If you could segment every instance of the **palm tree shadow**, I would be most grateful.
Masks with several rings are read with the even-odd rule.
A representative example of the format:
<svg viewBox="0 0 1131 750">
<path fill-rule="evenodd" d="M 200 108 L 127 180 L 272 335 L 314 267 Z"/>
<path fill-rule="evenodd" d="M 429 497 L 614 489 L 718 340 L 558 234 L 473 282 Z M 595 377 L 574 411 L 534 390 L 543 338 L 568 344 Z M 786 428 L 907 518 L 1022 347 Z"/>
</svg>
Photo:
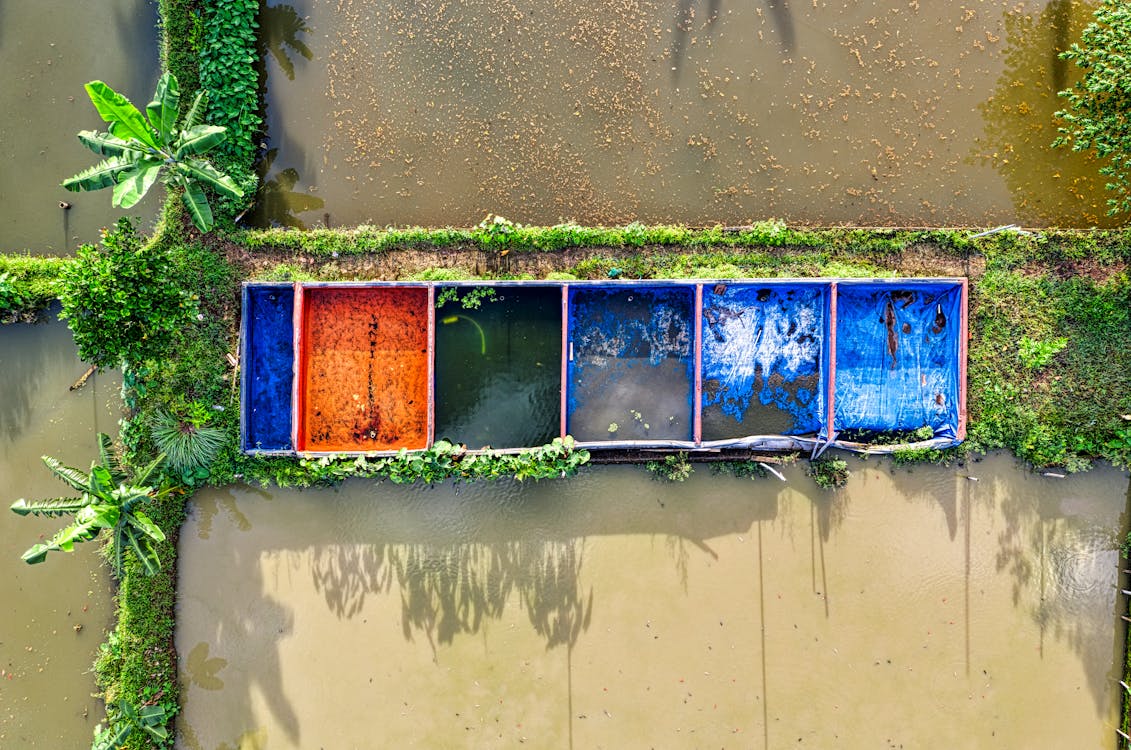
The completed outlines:
<svg viewBox="0 0 1131 750">
<path fill-rule="evenodd" d="M 260 37 L 265 48 L 270 53 L 289 80 L 295 80 L 295 66 L 287 50 L 289 49 L 308 61 L 313 60 L 313 52 L 299 36 L 310 31 L 305 21 L 292 5 L 264 5 L 261 9 L 259 17 L 260 27 Z"/>
</svg>

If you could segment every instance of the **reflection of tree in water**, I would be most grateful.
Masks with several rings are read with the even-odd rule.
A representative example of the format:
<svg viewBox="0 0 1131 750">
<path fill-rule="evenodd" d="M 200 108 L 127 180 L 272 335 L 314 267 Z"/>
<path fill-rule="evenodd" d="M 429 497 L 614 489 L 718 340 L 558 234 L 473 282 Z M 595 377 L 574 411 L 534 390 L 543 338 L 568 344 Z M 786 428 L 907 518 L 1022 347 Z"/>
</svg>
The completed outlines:
<svg viewBox="0 0 1131 750">
<path fill-rule="evenodd" d="M 294 64 L 287 51 L 287 47 L 309 61 L 314 57 L 312 51 L 298 36 L 309 31 L 304 18 L 299 15 L 295 8 L 289 5 L 268 6 L 262 8 L 259 15 L 261 43 L 274 58 L 289 80 L 294 80 L 295 76 Z"/>
<path fill-rule="evenodd" d="M 536 633 L 546 639 L 547 646 L 572 645 L 589 624 L 592 610 L 592 591 L 584 595 L 578 579 L 583 560 L 581 539 L 561 541 L 515 541 L 443 545 L 427 544 L 400 544 L 320 547 L 315 550 L 312 565 L 315 585 L 334 613 L 344 618 L 359 613 L 368 594 L 388 593 L 394 583 L 399 587 L 402 605 L 402 627 L 407 640 L 417 633 L 426 636 L 435 654 L 436 643 L 450 643 L 456 635 L 478 633 L 485 620 L 501 617 L 509 599 L 516 593 Z"/>
<path fill-rule="evenodd" d="M 295 191 L 294 186 L 302 179 L 296 169 L 288 168 L 278 172 L 268 179 L 272 167 L 278 155 L 279 148 L 274 148 L 267 151 L 259 161 L 257 167 L 260 183 L 255 206 L 248 218 L 250 224 L 259 227 L 282 226 L 305 230 L 308 226 L 296 215 L 309 211 L 321 210 L 325 205 L 323 199 L 306 193 Z"/>
<path fill-rule="evenodd" d="M 1112 697 L 1111 682 L 1108 673 L 1116 656 L 1119 629 L 1114 622 L 1106 623 L 1097 611 L 1112 607 L 1116 592 L 1118 557 L 1116 531 L 1097 520 L 1065 506 L 1073 502 L 1072 496 L 1058 494 L 1034 500 L 1032 492 L 1021 491 L 1015 474 L 994 481 L 993 495 L 1000 498 L 1005 525 L 998 535 L 998 550 L 995 561 L 997 572 L 1008 572 L 1013 578 L 1012 595 L 1015 606 L 1031 608 L 1031 615 L 1040 627 L 1039 651 L 1043 656 L 1045 637 L 1050 636 L 1066 644 L 1080 656 L 1098 712 L 1105 712 Z"/>
<path fill-rule="evenodd" d="M 1099 164 L 1090 154 L 1050 147 L 1058 132 L 1054 112 L 1064 107 L 1056 92 L 1072 83 L 1073 73 L 1057 55 L 1080 35 L 1097 4 L 1095 0 L 1054 0 L 1037 16 L 1022 12 L 1007 12 L 1004 18 L 1005 37 L 1004 68 L 992 95 L 980 105 L 986 133 L 975 149 L 972 160 L 991 165 L 1005 179 L 1021 222 L 1045 224 L 1107 224 L 1103 178 L 1099 174 Z"/>
<path fill-rule="evenodd" d="M 697 7 L 701 0 L 678 0 L 673 26 L 674 27 L 671 57 L 673 77 L 678 79 L 688 43 L 688 35 L 693 30 Z M 788 0 L 762 0 L 765 10 L 771 18 L 780 43 L 782 53 L 787 55 L 793 51 L 795 43 L 795 34 L 792 14 L 788 6 Z M 720 12 L 721 0 L 706 0 L 704 29 L 709 30 L 718 19 Z M 758 15 L 762 16 L 762 10 L 758 10 Z"/>
</svg>

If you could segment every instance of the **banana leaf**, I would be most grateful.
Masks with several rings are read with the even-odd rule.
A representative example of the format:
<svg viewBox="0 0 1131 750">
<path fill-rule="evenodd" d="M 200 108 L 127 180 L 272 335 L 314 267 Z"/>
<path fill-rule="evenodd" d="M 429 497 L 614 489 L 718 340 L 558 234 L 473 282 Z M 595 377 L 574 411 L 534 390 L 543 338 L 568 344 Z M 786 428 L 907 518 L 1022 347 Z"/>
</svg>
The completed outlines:
<svg viewBox="0 0 1131 750">
<path fill-rule="evenodd" d="M 81 143 L 96 154 L 104 156 L 128 156 L 135 155 L 139 156 L 143 153 L 133 144 L 106 132 L 88 131 L 79 131 L 78 138 Z"/>
<path fill-rule="evenodd" d="M 225 140 L 227 132 L 225 127 L 210 125 L 197 125 L 183 131 L 176 144 L 175 158 L 179 160 L 187 156 L 204 153 Z"/>
<path fill-rule="evenodd" d="M 89 97 L 102 118 L 111 124 L 109 129 L 112 134 L 120 138 L 133 138 L 141 143 L 156 149 L 160 147 L 144 117 L 128 99 L 101 81 L 96 80 L 84 85 Z"/>
<path fill-rule="evenodd" d="M 90 481 L 90 477 L 85 473 L 77 469 L 67 466 L 50 456 L 42 456 L 42 459 L 45 464 L 55 475 L 75 490 L 85 493 L 89 492 Z"/>
<path fill-rule="evenodd" d="M 146 112 L 149 122 L 153 129 L 157 131 L 159 139 L 162 143 L 168 145 L 172 139 L 177 117 L 180 100 L 180 94 L 178 81 L 171 73 L 165 73 L 160 79 L 152 101 L 147 105 Z"/>
<path fill-rule="evenodd" d="M 159 177 L 163 165 L 161 161 L 146 159 L 137 163 L 133 169 L 120 175 L 114 188 L 112 205 L 125 209 L 131 208 L 141 200 Z"/>
<path fill-rule="evenodd" d="M 72 192 L 97 190 L 116 185 L 118 176 L 132 168 L 133 162 L 120 156 L 113 156 L 89 168 L 66 180 L 61 184 L 64 188 Z"/>
<path fill-rule="evenodd" d="M 212 212 L 202 188 L 193 182 L 182 180 L 183 191 L 182 199 L 189 212 L 194 224 L 200 231 L 205 232 L 210 231 L 214 221 Z"/>
<path fill-rule="evenodd" d="M 85 493 L 80 497 L 67 497 L 53 498 L 35 501 L 28 501 L 22 498 L 14 502 L 10 507 L 12 511 L 22 516 L 33 515 L 47 517 L 54 517 L 74 514 L 91 503 L 91 496 Z"/>
</svg>

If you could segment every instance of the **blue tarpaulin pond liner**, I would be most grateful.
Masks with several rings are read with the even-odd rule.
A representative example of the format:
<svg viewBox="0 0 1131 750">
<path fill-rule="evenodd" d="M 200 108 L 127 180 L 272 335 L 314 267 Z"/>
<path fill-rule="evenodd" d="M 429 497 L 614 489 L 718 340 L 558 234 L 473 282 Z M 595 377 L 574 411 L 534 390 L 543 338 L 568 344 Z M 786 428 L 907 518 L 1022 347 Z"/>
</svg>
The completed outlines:
<svg viewBox="0 0 1131 750">
<path fill-rule="evenodd" d="M 825 426 L 828 348 L 827 326 L 831 291 L 829 283 L 781 282 L 770 281 L 755 283 L 719 283 L 702 287 L 701 428 L 703 441 L 717 441 L 753 435 L 815 435 Z"/>
<path fill-rule="evenodd" d="M 254 284 L 243 286 L 243 308 L 241 346 L 242 381 L 241 448 L 248 452 L 288 452 L 293 449 L 292 432 L 292 404 L 294 380 L 294 290 L 292 284 Z"/>
<path fill-rule="evenodd" d="M 537 285 L 519 282 L 498 282 L 490 284 L 452 284 L 437 289 L 434 393 L 437 437 L 473 448 L 519 448 L 547 444 L 560 434 L 562 293 L 560 285 Z"/>
<path fill-rule="evenodd" d="M 693 440 L 694 418 L 693 408 L 695 317 L 696 290 L 693 285 L 642 284 L 623 283 L 603 286 L 571 285 L 568 292 L 567 401 L 567 431 L 582 443 L 604 441 L 652 443 L 689 443 Z"/>
<path fill-rule="evenodd" d="M 571 433 L 583 447 L 599 449 L 800 450 L 818 454 L 829 446 L 869 452 L 953 446 L 964 439 L 966 426 L 967 282 L 959 279 L 819 280 L 815 279 L 521 282 L 245 283 L 241 335 L 241 447 L 244 451 L 317 456 L 427 447 L 441 437 L 478 449 L 519 450 Z M 319 418 L 322 431 L 348 430 L 362 398 L 381 407 L 383 442 L 312 440 L 302 416 Z M 404 316 L 413 317 L 412 340 L 378 347 L 382 366 L 400 372 L 413 369 L 411 390 L 375 379 L 373 361 L 353 356 L 373 330 L 392 337 Z M 435 296 L 453 285 L 462 290 L 492 288 L 500 299 L 469 308 L 456 301 L 436 315 Z M 921 431 L 913 443 L 874 445 L 866 443 L 877 433 Z M 346 402 L 323 397 L 325 390 L 343 391 Z"/>
<path fill-rule="evenodd" d="M 838 282 L 836 309 L 836 347 L 834 429 L 876 431 L 916 430 L 928 426 L 935 437 L 961 439 L 964 430 L 963 367 L 964 287 L 952 282 L 917 283 L 904 280 L 885 282 Z"/>
</svg>

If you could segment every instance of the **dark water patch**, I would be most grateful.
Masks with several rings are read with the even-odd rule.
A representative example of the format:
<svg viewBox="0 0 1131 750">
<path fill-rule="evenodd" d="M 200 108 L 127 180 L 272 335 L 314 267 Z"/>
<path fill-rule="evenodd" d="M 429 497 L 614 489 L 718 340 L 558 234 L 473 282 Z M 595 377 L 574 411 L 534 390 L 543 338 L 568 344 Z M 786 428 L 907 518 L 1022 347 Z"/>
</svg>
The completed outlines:
<svg viewBox="0 0 1131 750">
<path fill-rule="evenodd" d="M 467 309 L 458 301 L 448 302 L 437 309 L 435 372 L 436 436 L 477 448 L 483 447 L 508 448 L 541 445 L 560 435 L 561 356 L 561 293 L 559 288 L 536 288 L 498 287 L 494 295 L 482 301 L 477 308 Z"/>
</svg>

